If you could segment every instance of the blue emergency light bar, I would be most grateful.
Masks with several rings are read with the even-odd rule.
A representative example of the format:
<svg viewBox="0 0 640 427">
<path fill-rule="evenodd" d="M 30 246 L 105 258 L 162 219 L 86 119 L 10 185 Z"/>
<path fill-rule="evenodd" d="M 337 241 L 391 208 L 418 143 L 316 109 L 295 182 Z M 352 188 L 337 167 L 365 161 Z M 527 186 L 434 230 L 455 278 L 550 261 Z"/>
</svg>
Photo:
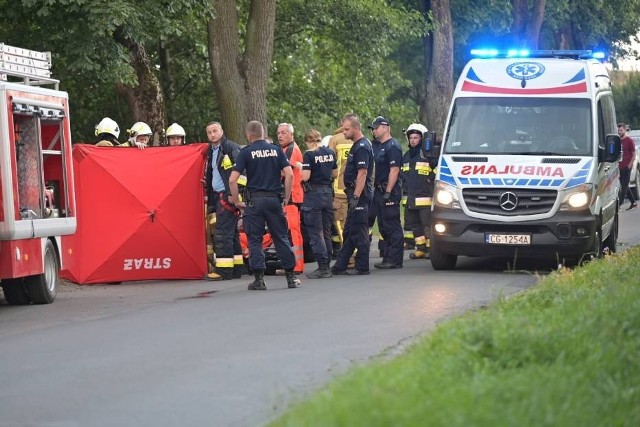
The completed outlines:
<svg viewBox="0 0 640 427">
<path fill-rule="evenodd" d="M 585 50 L 537 50 L 517 49 L 501 50 L 488 48 L 490 49 L 472 49 L 470 52 L 472 56 L 483 58 L 563 58 L 586 59 L 604 59 L 605 55 L 604 52 Z"/>
</svg>

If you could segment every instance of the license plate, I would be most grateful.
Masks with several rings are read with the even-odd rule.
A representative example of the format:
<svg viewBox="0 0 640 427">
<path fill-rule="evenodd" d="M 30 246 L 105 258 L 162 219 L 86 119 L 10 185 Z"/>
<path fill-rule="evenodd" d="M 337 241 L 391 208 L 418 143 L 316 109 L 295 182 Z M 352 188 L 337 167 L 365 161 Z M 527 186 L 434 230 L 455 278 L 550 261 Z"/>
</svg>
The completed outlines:
<svg viewBox="0 0 640 427">
<path fill-rule="evenodd" d="M 491 244 L 516 245 L 531 245 L 531 235 L 527 234 L 491 234 L 487 233 L 485 236 L 485 242 Z"/>
</svg>

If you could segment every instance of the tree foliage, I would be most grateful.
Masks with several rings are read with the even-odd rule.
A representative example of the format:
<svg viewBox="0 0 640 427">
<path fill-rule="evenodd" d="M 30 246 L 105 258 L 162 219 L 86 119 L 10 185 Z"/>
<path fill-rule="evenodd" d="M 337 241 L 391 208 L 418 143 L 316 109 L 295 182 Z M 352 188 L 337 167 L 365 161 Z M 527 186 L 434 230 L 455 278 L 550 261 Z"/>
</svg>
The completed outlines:
<svg viewBox="0 0 640 427">
<path fill-rule="evenodd" d="M 148 75 L 157 79 L 164 102 L 163 113 L 167 123 L 178 122 L 186 128 L 188 141 L 204 140 L 204 125 L 211 120 L 220 120 L 227 112 L 214 88 L 208 57 L 207 23 L 215 14 L 214 6 L 219 0 L 185 0 L 178 2 L 167 0 L 0 0 L 0 42 L 36 50 L 47 50 L 53 53 L 54 77 L 61 79 L 61 87 L 70 93 L 74 140 L 92 141 L 94 125 L 104 116 L 113 117 L 125 129 L 137 120 L 134 101 L 130 103 L 118 87 L 134 90 L 140 83 L 141 75 L 133 60 L 132 50 L 116 36 L 123 36 L 145 50 L 149 62 Z M 292 122 L 301 133 L 313 126 L 326 133 L 333 129 L 343 112 L 354 111 L 366 122 L 381 113 L 392 119 L 396 136 L 401 128 L 421 118 L 419 106 L 426 96 L 431 57 L 429 39 L 443 24 L 431 14 L 432 0 L 276 0 L 276 9 L 273 36 L 273 57 L 265 67 L 267 72 L 265 104 L 266 118 L 272 132 L 277 121 Z M 634 38 L 640 26 L 640 0 L 546 0 L 539 42 L 540 48 L 605 48 L 614 57 L 626 53 L 624 43 Z M 453 46 L 453 81 L 468 58 L 469 48 L 485 45 L 509 48 L 517 39 L 515 5 L 532 17 L 538 0 L 450 0 Z M 238 52 L 245 52 L 253 18 L 250 13 L 251 0 L 233 1 L 237 14 L 235 28 L 238 38 Z M 245 90 L 250 90 L 255 79 L 244 80 Z M 136 99 L 142 95 L 130 92 Z"/>
<path fill-rule="evenodd" d="M 626 73 L 626 81 L 621 84 L 617 84 L 613 86 L 613 91 L 616 108 L 616 113 L 618 121 L 630 124 L 632 129 L 640 129 L 640 72 L 634 72 L 630 73 Z"/>
</svg>

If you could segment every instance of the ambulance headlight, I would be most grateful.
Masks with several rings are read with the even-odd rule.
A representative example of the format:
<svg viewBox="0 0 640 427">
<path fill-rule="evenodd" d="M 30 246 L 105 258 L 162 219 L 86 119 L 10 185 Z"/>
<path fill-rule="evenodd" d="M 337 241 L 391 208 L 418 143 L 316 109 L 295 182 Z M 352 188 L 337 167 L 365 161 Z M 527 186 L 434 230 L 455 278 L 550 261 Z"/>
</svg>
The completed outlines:
<svg viewBox="0 0 640 427">
<path fill-rule="evenodd" d="M 437 206 L 454 209 L 460 209 L 460 205 L 457 193 L 456 187 L 452 186 L 441 181 L 437 181 L 435 186 L 435 190 L 434 199 Z"/>
<path fill-rule="evenodd" d="M 591 203 L 593 195 L 593 184 L 584 184 L 565 191 L 564 197 L 560 209 L 563 210 L 580 210 L 589 207 Z"/>
</svg>

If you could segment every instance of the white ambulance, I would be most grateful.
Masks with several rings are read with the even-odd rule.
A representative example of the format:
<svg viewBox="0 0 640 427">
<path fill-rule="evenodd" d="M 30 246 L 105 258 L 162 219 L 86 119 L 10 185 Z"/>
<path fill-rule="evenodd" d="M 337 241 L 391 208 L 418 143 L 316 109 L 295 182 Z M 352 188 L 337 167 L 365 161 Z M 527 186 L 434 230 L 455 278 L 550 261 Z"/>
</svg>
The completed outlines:
<svg viewBox="0 0 640 427">
<path fill-rule="evenodd" d="M 58 81 L 50 77 L 51 54 L 0 44 L 0 281 L 6 301 L 10 304 L 44 304 L 53 302 L 57 294 L 63 247 L 60 236 L 74 233 L 77 225 L 76 220 L 68 97 L 66 92 L 58 90 Z"/>
<path fill-rule="evenodd" d="M 604 65 L 589 51 L 512 51 L 480 50 L 464 68 L 457 84 L 446 124 L 435 187 L 431 232 L 431 263 L 436 270 L 454 269 L 459 255 L 512 257 L 515 263 L 522 258 L 555 256 L 560 263 L 602 256 L 604 248 L 615 251 L 618 231 L 618 207 L 620 140 L 617 134 L 616 118 L 610 79 Z"/>
</svg>

